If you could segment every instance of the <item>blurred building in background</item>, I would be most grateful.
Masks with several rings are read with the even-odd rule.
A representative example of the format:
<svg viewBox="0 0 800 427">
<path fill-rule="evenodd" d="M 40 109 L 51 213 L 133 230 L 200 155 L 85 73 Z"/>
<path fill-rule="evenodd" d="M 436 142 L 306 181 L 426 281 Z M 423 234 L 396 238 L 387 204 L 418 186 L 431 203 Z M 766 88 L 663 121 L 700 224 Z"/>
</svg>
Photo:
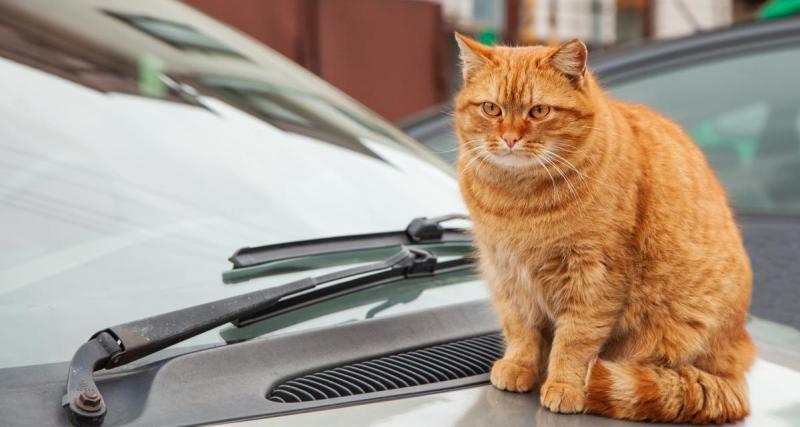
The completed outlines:
<svg viewBox="0 0 800 427">
<path fill-rule="evenodd" d="M 390 120 L 402 120 L 447 101 L 458 86 L 457 56 L 452 35 L 453 30 L 469 34 L 485 43 L 530 44 L 537 43 L 552 44 L 579 36 L 594 51 L 643 42 L 650 39 L 666 39 L 727 26 L 736 22 L 752 20 L 766 3 L 778 4 L 781 0 L 347 0 L 182 0 L 186 3 L 235 27 L 266 44 L 307 68 Z"/>
<path fill-rule="evenodd" d="M 628 43 L 650 38 L 661 39 L 681 36 L 730 25 L 735 21 L 752 19 L 753 12 L 766 1 L 760 0 L 431 0 L 442 4 L 445 16 L 456 28 L 471 29 L 475 32 L 493 32 L 499 35 L 513 33 L 515 41 L 523 43 L 551 43 L 576 37 L 583 39 L 589 45 L 602 48 L 621 43 Z"/>
</svg>

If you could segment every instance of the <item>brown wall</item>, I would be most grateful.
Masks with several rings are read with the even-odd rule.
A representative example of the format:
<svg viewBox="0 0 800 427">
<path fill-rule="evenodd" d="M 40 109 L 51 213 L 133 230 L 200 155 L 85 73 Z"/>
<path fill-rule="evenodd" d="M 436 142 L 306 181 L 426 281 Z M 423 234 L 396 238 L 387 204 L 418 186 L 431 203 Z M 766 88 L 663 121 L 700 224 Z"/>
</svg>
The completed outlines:
<svg viewBox="0 0 800 427">
<path fill-rule="evenodd" d="M 301 18 L 306 1 L 302 0 L 184 0 L 185 3 L 238 29 L 266 44 L 297 62 L 302 59 L 302 35 L 300 29 Z"/>
<path fill-rule="evenodd" d="M 407 0 L 183 0 L 188 4 L 235 27 L 266 44 L 312 71 L 390 120 L 398 120 L 444 101 L 447 97 L 446 64 L 446 37 L 440 5 L 431 2 Z"/>
</svg>

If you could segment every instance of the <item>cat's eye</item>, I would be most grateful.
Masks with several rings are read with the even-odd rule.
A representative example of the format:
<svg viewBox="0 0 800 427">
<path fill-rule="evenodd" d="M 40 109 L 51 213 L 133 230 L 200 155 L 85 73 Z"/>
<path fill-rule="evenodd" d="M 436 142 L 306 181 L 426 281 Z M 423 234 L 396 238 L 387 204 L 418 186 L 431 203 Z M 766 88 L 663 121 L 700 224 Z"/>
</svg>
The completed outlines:
<svg viewBox="0 0 800 427">
<path fill-rule="evenodd" d="M 542 119 L 548 116 L 551 110 L 549 106 L 545 105 L 535 105 L 530 111 L 530 117 L 537 119 Z"/>
<path fill-rule="evenodd" d="M 482 105 L 482 111 L 489 116 L 496 117 L 500 115 L 501 111 L 500 107 L 495 104 L 491 102 L 484 102 Z"/>
</svg>

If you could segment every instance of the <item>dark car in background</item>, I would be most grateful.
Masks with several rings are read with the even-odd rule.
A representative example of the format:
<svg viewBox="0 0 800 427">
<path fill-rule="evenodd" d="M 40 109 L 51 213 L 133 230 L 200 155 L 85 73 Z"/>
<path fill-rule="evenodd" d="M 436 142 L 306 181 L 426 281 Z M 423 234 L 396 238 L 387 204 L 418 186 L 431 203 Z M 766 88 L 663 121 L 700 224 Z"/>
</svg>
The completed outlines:
<svg viewBox="0 0 800 427">
<path fill-rule="evenodd" d="M 179 2 L 83 0 L 65 2 L 0 0 L 0 315 L 0 426 L 103 426 L 264 425 L 526 425 L 624 426 L 632 424 L 585 415 L 557 415 L 540 407 L 535 394 L 505 393 L 488 385 L 488 369 L 503 352 L 503 340 L 483 283 L 474 271 L 471 244 L 453 170 L 429 151 L 316 77 L 255 42 Z M 743 425 L 790 425 L 798 416 L 800 397 L 800 332 L 775 323 L 753 318 L 749 327 L 759 345 L 759 359 L 750 375 L 752 414 Z M 788 220 L 774 232 L 776 250 L 799 241 L 788 238 L 794 222 Z"/>
</svg>

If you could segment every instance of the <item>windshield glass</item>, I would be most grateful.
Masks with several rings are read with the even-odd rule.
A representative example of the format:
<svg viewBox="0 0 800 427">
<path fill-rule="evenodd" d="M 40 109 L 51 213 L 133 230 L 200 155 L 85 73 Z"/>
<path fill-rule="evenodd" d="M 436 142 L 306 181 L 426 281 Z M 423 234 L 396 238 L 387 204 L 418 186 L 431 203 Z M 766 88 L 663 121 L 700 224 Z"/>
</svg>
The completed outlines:
<svg viewBox="0 0 800 427">
<path fill-rule="evenodd" d="M 402 229 L 414 217 L 465 211 L 449 168 L 409 139 L 301 68 L 178 2 L 116 2 L 86 0 L 69 2 L 0 2 L 0 181 L 0 341 L 16 343 L 0 353 L 0 367 L 64 361 L 93 333 L 108 326 L 297 279 L 290 275 L 225 286 L 220 274 L 231 267 L 227 259 L 237 248 L 311 238 Z M 217 331 L 186 343 L 221 342 Z"/>
</svg>

